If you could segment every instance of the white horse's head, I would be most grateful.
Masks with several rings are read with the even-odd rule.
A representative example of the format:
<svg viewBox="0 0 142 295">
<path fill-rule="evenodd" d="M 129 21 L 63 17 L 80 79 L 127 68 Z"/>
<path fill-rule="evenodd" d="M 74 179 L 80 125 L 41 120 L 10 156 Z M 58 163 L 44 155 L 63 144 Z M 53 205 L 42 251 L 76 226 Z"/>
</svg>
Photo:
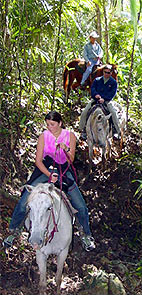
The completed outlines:
<svg viewBox="0 0 142 295">
<path fill-rule="evenodd" d="M 109 132 L 109 121 L 108 121 L 111 116 L 111 114 L 110 114 L 106 116 L 100 108 L 99 108 L 92 114 L 90 128 L 92 128 L 92 133 L 94 137 L 94 141 L 99 147 L 104 148 L 106 147 L 106 142 Z"/>
<path fill-rule="evenodd" d="M 27 205 L 29 208 L 29 224 L 30 236 L 29 241 L 33 247 L 36 251 L 36 260 L 39 268 L 40 276 L 40 282 L 39 287 L 40 291 L 40 295 L 46 294 L 46 281 L 47 283 L 46 274 L 46 260 L 49 254 L 56 254 L 58 258 L 57 261 L 57 269 L 56 276 L 57 290 L 57 294 L 60 294 L 60 289 L 61 279 L 64 262 L 67 256 L 72 237 L 72 222 L 71 217 L 66 206 L 63 201 L 63 196 L 60 190 L 56 188 L 53 184 L 45 183 L 47 184 L 39 184 L 35 187 L 30 186 L 26 184 L 26 188 L 30 193 L 27 201 Z M 26 227 L 28 228 L 28 222 L 25 222 Z"/>
<path fill-rule="evenodd" d="M 30 194 L 28 198 L 27 204 L 29 208 L 30 229 L 30 236 L 29 241 L 35 250 L 39 249 L 44 245 L 48 235 L 48 231 L 50 231 L 51 224 L 52 222 L 52 226 L 54 226 L 52 221 L 51 223 L 52 218 L 51 213 L 53 209 L 53 200 L 52 195 L 54 191 L 54 185 L 52 184 L 47 183 L 45 184 L 39 184 L 35 187 L 28 185 L 26 185 L 26 189 L 30 192 Z"/>
<path fill-rule="evenodd" d="M 103 158 L 106 152 L 106 143 L 108 143 L 109 127 L 109 121 L 108 121 L 111 115 L 112 114 L 107 115 L 107 116 L 105 115 L 100 107 L 99 107 L 95 109 L 95 110 L 89 117 L 86 128 L 87 135 L 87 139 L 89 150 L 89 156 L 91 160 L 93 157 L 93 146 L 97 146 L 101 148 L 102 150 L 102 156 Z"/>
</svg>

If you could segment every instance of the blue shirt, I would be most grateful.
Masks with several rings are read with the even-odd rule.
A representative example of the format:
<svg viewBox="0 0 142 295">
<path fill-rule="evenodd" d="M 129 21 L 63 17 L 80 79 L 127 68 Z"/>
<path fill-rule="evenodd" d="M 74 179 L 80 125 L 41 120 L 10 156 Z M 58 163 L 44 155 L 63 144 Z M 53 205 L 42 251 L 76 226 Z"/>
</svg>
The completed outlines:
<svg viewBox="0 0 142 295">
<path fill-rule="evenodd" d="M 100 45 L 95 41 L 95 43 L 93 44 L 90 42 L 87 43 L 84 47 L 84 58 L 86 62 L 90 61 L 92 59 L 96 60 L 99 58 L 97 57 L 102 58 L 103 54 L 103 51 Z"/>
<path fill-rule="evenodd" d="M 111 77 L 109 79 L 105 84 L 103 76 L 95 79 L 91 87 L 91 97 L 95 99 L 97 102 L 97 98 L 96 100 L 95 97 L 98 93 L 105 101 L 111 101 L 116 94 L 117 90 L 117 84 L 116 80 Z"/>
</svg>

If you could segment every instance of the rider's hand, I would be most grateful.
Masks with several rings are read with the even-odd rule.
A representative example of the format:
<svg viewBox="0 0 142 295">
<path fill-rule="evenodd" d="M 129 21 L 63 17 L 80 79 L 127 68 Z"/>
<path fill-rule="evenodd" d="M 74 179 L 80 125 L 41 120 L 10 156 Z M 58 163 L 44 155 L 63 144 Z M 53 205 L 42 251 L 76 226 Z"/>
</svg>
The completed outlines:
<svg viewBox="0 0 142 295">
<path fill-rule="evenodd" d="M 104 103 L 104 99 L 102 98 L 100 98 L 99 101 L 99 103 L 103 104 Z"/>
<path fill-rule="evenodd" d="M 58 180 L 58 174 L 57 173 L 53 173 L 51 176 L 51 182 L 54 183 Z"/>
<path fill-rule="evenodd" d="M 101 99 L 101 96 L 98 94 L 94 97 L 99 100 Z"/>
<path fill-rule="evenodd" d="M 88 60 L 87 67 L 91 65 L 91 62 L 89 61 Z"/>
</svg>

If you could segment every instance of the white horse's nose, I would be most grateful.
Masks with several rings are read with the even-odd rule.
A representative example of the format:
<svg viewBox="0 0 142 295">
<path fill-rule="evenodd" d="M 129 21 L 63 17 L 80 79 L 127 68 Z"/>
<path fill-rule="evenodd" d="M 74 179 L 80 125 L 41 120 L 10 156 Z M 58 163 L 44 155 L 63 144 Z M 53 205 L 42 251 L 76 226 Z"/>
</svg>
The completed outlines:
<svg viewBox="0 0 142 295">
<path fill-rule="evenodd" d="M 40 235 L 40 233 L 35 233 L 35 234 L 30 236 L 29 241 L 29 242 L 35 250 L 41 247 L 43 243 L 43 241 Z"/>
<path fill-rule="evenodd" d="M 40 250 L 40 246 L 37 244 L 33 244 L 32 246 L 34 250 Z"/>
</svg>

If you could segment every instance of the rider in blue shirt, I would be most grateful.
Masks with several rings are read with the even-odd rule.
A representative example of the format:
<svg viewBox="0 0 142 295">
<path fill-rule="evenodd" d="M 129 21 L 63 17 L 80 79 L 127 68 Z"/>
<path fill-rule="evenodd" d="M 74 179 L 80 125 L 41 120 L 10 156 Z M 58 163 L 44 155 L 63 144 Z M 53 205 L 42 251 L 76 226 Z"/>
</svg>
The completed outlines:
<svg viewBox="0 0 142 295">
<path fill-rule="evenodd" d="M 114 139 L 120 139 L 120 130 L 119 121 L 117 116 L 116 111 L 113 105 L 112 100 L 115 96 L 117 91 L 117 84 L 116 80 L 111 77 L 112 71 L 112 66 L 110 65 L 106 65 L 103 70 L 103 76 L 96 78 L 93 83 L 91 87 L 91 95 L 92 99 L 91 100 L 87 105 L 81 115 L 79 126 L 80 131 L 83 131 L 82 136 L 83 139 L 86 139 L 85 128 L 87 116 L 87 114 L 92 105 L 93 102 L 103 104 L 105 101 L 106 106 L 110 113 L 111 113 L 113 122 L 117 133 L 114 135 Z"/>
<path fill-rule="evenodd" d="M 95 79 L 91 87 L 91 96 L 95 101 L 97 104 L 98 100 L 98 99 L 103 98 L 104 101 L 111 101 L 116 94 L 117 90 L 117 83 L 115 79 L 114 79 L 110 76 L 109 78 L 102 76 Z M 104 71 L 105 76 L 108 75 L 106 76 L 110 75 L 110 71 L 108 74 L 108 70 L 109 69 L 105 70 Z M 106 72 L 107 70 L 107 73 Z"/>
</svg>

